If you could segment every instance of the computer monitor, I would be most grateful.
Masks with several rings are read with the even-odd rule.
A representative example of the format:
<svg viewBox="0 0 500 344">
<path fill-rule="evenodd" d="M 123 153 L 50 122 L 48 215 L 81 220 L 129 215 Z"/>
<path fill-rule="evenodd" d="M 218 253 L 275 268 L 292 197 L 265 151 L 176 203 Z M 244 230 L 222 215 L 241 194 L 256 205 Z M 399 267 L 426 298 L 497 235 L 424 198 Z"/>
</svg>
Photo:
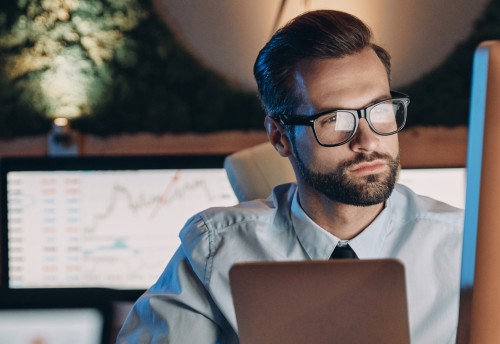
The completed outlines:
<svg viewBox="0 0 500 344">
<path fill-rule="evenodd" d="M 486 41 L 479 45 L 474 56 L 471 91 L 470 116 L 467 158 L 467 183 L 461 279 L 462 296 L 461 294 L 459 334 L 465 338 L 462 342 L 493 343 L 500 340 L 499 314 L 500 304 L 500 275 L 497 270 L 500 259 L 500 219 L 499 215 L 500 193 L 500 160 L 497 155 L 500 141 L 500 41 Z"/>
<path fill-rule="evenodd" d="M 40 158 L 7 158 L 0 161 L 0 168 L 3 282 L 9 288 L 105 288 L 142 291 L 155 282 L 179 245 L 178 233 L 188 219 L 197 212 L 209 207 L 233 205 L 238 202 L 229 184 L 223 165 L 224 156 L 210 156 Z"/>
<path fill-rule="evenodd" d="M 407 186 L 419 195 L 427 196 L 454 206 L 463 209 L 465 205 L 466 171 L 465 167 L 428 167 L 426 168 L 410 168 L 401 170 L 398 182 Z"/>
<path fill-rule="evenodd" d="M 22 290 L 3 290 L 0 294 L 0 343 L 18 344 L 35 343 L 43 343 L 62 344 L 66 343 L 85 344 L 110 344 L 112 330 L 113 310 L 112 304 L 96 290 L 68 290 L 54 289 L 50 290 L 38 289 L 24 289 Z"/>
</svg>

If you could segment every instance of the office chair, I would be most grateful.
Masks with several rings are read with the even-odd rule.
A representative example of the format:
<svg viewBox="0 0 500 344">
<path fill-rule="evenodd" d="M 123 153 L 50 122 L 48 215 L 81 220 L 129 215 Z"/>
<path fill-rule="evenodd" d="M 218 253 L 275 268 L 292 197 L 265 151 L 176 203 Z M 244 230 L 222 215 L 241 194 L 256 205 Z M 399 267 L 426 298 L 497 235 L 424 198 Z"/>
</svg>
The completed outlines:
<svg viewBox="0 0 500 344">
<path fill-rule="evenodd" d="M 224 160 L 224 167 L 228 176 L 231 185 L 237 197 L 240 202 L 260 198 L 267 198 L 271 193 L 274 186 L 290 182 L 295 182 L 296 178 L 292 167 L 288 159 L 280 156 L 269 142 L 266 142 L 252 147 L 241 150 L 230 155 Z"/>
</svg>

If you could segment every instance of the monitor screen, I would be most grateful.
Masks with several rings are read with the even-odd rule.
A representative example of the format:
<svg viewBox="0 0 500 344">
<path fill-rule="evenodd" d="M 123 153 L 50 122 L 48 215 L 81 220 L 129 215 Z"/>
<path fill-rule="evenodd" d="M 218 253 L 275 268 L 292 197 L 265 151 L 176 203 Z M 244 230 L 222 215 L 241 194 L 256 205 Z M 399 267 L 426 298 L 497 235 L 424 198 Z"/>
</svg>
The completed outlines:
<svg viewBox="0 0 500 344">
<path fill-rule="evenodd" d="M 103 319 L 97 310 L 89 308 L 83 309 L 54 309 L 46 310 L 34 309 L 0 310 L 0 342 L 14 344 L 39 343 L 64 344 L 64 343 L 85 344 L 97 344 L 101 343 L 101 335 Z"/>
<path fill-rule="evenodd" d="M 466 187 L 466 169 L 461 166 L 456 168 L 420 168 L 402 169 L 400 173 L 399 183 L 406 185 L 418 194 L 430 197 L 462 209 L 465 207 Z"/>
<path fill-rule="evenodd" d="M 222 167 L 223 157 L 193 157 L 117 158 L 61 158 L 6 160 L 1 162 L 4 187 L 4 236 L 6 280 L 9 288 L 38 288 L 99 287 L 132 290 L 143 290 L 155 282 L 179 245 L 178 233 L 188 219 L 197 212 L 209 207 L 234 205 L 237 201 Z"/>
<path fill-rule="evenodd" d="M 0 297 L 0 343 L 20 344 L 33 343 L 47 343 L 56 344 L 61 343 L 102 344 L 110 342 L 114 311 L 112 305 L 99 290 L 85 289 L 12 289 L 10 290 L 2 290 Z"/>
</svg>

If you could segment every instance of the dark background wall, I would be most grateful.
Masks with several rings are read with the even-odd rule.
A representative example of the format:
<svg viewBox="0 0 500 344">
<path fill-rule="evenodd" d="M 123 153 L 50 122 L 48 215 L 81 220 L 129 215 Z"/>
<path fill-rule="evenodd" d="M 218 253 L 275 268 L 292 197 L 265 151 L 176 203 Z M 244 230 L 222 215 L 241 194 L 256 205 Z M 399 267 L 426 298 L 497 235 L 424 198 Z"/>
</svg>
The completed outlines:
<svg viewBox="0 0 500 344">
<path fill-rule="evenodd" d="M 472 3 L 466 0 L 414 1 L 328 1 L 253 1 L 135 0 L 41 1 L 40 0 L 3 2 L 0 7 L 0 139 L 43 134 L 50 130 L 52 118 L 68 117 L 73 127 L 83 133 L 105 136 L 127 133 L 201 133 L 230 130 L 261 130 L 263 115 L 257 100 L 251 73 L 254 58 L 273 30 L 280 4 L 285 4 L 278 25 L 305 10 L 320 8 L 336 8 L 356 14 L 373 28 L 377 41 L 388 48 L 394 59 L 393 87 L 409 92 L 412 97 L 409 125 L 466 125 L 471 62 L 474 48 L 481 40 L 499 38 L 500 5 L 498 0 L 482 0 Z"/>
</svg>

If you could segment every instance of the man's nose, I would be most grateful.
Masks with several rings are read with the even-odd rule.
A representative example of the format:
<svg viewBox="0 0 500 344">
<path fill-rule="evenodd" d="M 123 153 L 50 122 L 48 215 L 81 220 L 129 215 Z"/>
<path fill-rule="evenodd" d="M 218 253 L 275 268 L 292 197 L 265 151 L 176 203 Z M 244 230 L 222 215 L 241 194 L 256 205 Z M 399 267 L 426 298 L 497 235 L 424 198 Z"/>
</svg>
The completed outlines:
<svg viewBox="0 0 500 344">
<path fill-rule="evenodd" d="M 365 152 L 374 151 L 378 148 L 381 136 L 372 131 L 368 123 L 365 118 L 361 118 L 359 122 L 358 128 L 353 138 L 350 142 L 351 150 L 358 152 Z"/>
</svg>

